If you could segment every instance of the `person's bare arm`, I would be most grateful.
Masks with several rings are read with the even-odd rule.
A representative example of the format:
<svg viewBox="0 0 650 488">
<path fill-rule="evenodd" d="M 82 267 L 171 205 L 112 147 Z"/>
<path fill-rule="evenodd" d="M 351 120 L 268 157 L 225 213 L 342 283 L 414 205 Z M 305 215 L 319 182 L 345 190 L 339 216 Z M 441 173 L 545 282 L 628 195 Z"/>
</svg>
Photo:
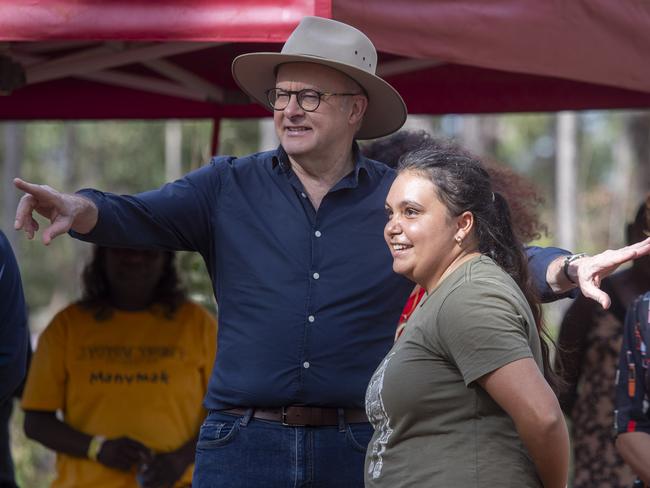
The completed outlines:
<svg viewBox="0 0 650 488">
<path fill-rule="evenodd" d="M 58 419 L 54 411 L 45 411 L 27 410 L 25 414 L 24 429 L 26 436 L 37 441 L 52 450 L 80 458 L 86 458 L 92 436 L 79 431 Z M 111 468 L 127 471 L 134 465 L 148 461 L 150 457 L 150 451 L 141 443 L 126 437 L 109 439 L 104 442 L 97 456 L 97 461 Z"/>
<path fill-rule="evenodd" d="M 650 238 L 631 245 L 613 250 L 607 250 L 593 256 L 586 256 L 570 263 L 567 269 L 570 279 L 564 274 L 564 257 L 555 260 L 548 266 L 546 277 L 549 285 L 555 293 L 563 293 L 579 285 L 583 295 L 596 301 L 605 309 L 609 308 L 611 301 L 608 295 L 599 288 L 602 280 L 614 272 L 620 265 L 645 255 L 650 255 Z"/>
<path fill-rule="evenodd" d="M 628 432 L 617 435 L 616 444 L 616 448 L 627 464 L 631 467 L 633 471 L 646 485 L 650 484 L 650 434 L 643 432 Z"/>
<path fill-rule="evenodd" d="M 14 228 L 18 230 L 23 230 L 29 239 L 33 239 L 35 234 L 39 229 L 39 225 L 33 216 L 35 212 L 50 220 L 50 225 L 43 230 L 42 235 L 43 244 L 47 245 L 56 237 L 71 230 L 84 234 L 89 232 L 95 227 L 98 217 L 98 210 L 94 203 L 88 199 L 74 194 L 61 193 L 46 185 L 32 184 L 18 178 L 14 178 L 14 186 L 25 193 L 19 202 L 16 213 Z"/>
<path fill-rule="evenodd" d="M 545 488 L 565 488 L 568 480 L 569 450 L 569 438 L 565 421 L 556 397 L 534 361 L 530 358 L 524 358 L 510 363 L 480 378 L 478 382 L 487 392 L 512 418 L 521 439 L 531 456 Z"/>
</svg>

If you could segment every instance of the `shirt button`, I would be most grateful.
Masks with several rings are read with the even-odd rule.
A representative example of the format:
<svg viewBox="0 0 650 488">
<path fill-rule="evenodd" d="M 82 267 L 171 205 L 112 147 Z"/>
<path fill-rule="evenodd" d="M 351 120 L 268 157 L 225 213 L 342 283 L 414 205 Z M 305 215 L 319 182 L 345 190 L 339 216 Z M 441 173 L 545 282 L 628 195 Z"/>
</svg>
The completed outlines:
<svg viewBox="0 0 650 488">
<path fill-rule="evenodd" d="M 302 198 L 306 198 L 308 196 L 303 192 L 301 192 L 301 196 Z"/>
<path fill-rule="evenodd" d="M 313 323 L 315 321 L 315 317 L 313 315 L 309 315 L 308 317 L 308 321 L 311 323 Z"/>
<path fill-rule="evenodd" d="M 318 230 L 316 230 L 314 234 L 317 237 L 321 237 L 322 233 Z"/>
<path fill-rule="evenodd" d="M 303 364 L 303 366 L 306 370 L 307 369 L 310 367 L 310 363 L 307 361 L 306 360 Z"/>
<path fill-rule="evenodd" d="M 316 280 L 318 280 L 320 276 L 319 273 L 315 272 L 314 274 L 313 272 L 313 278 Z"/>
</svg>

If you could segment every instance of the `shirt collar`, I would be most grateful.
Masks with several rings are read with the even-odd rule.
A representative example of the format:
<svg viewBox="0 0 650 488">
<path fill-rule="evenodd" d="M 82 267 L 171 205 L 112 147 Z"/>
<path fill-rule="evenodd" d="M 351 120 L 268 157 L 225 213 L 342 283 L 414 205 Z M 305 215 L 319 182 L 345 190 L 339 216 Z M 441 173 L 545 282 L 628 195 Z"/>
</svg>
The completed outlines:
<svg viewBox="0 0 650 488">
<path fill-rule="evenodd" d="M 355 160 L 355 166 L 353 171 L 355 183 L 355 187 L 358 184 L 359 175 L 362 169 L 367 175 L 369 172 L 368 163 L 368 159 L 362 155 L 358 144 L 355 139 L 352 147 L 354 162 Z M 281 144 L 276 150 L 275 154 L 272 158 L 272 167 L 275 168 L 279 166 L 282 172 L 288 172 L 291 168 L 291 164 L 288 156 Z"/>
</svg>

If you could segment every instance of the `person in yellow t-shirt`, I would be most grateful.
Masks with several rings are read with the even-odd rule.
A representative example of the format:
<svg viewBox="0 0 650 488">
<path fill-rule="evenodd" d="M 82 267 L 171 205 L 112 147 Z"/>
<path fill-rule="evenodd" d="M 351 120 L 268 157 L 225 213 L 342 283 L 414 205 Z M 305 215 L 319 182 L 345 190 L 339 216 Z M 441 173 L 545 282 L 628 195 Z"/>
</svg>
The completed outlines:
<svg viewBox="0 0 650 488">
<path fill-rule="evenodd" d="M 216 351 L 216 321 L 205 309 L 187 300 L 179 285 L 174 265 L 174 254 L 170 252 L 97 247 L 93 258 L 83 272 L 83 298 L 59 312 L 41 335 L 28 377 L 22 401 L 25 412 L 25 431 L 28 436 L 57 452 L 57 475 L 52 487 L 127 488 L 141 486 L 148 488 L 190 486 L 196 439 L 205 414 L 201 402 L 206 390 Z"/>
</svg>

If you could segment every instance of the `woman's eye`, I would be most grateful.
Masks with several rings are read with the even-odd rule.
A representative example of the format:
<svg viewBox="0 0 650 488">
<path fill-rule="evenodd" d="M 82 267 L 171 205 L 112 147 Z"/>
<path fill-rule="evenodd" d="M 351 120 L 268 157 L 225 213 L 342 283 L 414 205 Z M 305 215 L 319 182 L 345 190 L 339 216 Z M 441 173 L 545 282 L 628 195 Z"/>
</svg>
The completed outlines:
<svg viewBox="0 0 650 488">
<path fill-rule="evenodd" d="M 407 217 L 414 216 L 418 214 L 417 210 L 410 208 L 406 208 L 404 212 L 404 213 Z"/>
</svg>

